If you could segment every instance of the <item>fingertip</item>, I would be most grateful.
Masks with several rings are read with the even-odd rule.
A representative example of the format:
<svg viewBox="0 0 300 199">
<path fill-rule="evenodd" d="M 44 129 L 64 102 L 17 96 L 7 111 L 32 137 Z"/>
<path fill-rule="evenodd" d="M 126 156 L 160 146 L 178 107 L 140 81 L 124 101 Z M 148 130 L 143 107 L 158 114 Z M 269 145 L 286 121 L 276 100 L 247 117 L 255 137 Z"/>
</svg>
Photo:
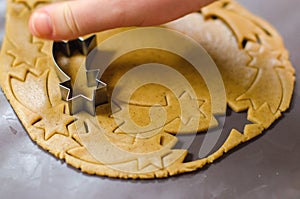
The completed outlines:
<svg viewBox="0 0 300 199">
<path fill-rule="evenodd" d="M 32 34 L 35 36 L 48 39 L 51 39 L 53 32 L 53 26 L 52 21 L 50 16 L 47 12 L 43 11 L 35 11 L 31 16 L 29 22 L 29 28 Z"/>
</svg>

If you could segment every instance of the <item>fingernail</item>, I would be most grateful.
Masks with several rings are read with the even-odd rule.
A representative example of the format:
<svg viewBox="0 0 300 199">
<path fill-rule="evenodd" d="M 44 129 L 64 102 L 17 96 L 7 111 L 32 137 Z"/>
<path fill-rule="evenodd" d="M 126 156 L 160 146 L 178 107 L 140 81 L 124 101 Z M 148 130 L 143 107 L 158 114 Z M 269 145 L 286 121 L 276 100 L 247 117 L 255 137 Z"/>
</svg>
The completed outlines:
<svg viewBox="0 0 300 199">
<path fill-rule="evenodd" d="M 52 22 L 50 17 L 47 13 L 43 12 L 35 12 L 31 17 L 30 22 L 31 30 L 33 35 L 40 37 L 44 37 L 51 36 L 53 31 Z"/>
</svg>

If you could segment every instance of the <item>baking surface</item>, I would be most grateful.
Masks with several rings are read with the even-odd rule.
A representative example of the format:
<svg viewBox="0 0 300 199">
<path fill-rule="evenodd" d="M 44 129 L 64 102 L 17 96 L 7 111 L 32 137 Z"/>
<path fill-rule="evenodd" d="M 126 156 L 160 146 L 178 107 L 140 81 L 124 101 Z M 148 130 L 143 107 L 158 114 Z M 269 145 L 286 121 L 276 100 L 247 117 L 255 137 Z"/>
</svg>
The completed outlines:
<svg viewBox="0 0 300 199">
<path fill-rule="evenodd" d="M 296 70 L 296 85 L 291 108 L 284 116 L 262 135 L 250 142 L 241 145 L 219 160 L 199 171 L 161 180 L 122 180 L 105 178 L 83 174 L 79 171 L 68 166 L 42 150 L 30 140 L 1 91 L 0 92 L 0 162 L 0 198 L 6 199 L 23 198 L 42 198 L 47 199 L 58 198 L 125 198 L 160 198 L 169 199 L 193 198 L 206 199 L 210 198 L 233 199 L 271 198 L 300 199 L 300 110 L 300 89 L 298 83 L 300 79 L 297 75 L 300 70 L 300 41 L 299 37 L 300 25 L 299 18 L 300 0 L 283 1 L 279 0 L 267 0 L 263 1 L 255 0 L 237 0 L 243 5 L 256 14 L 266 19 L 280 32 L 284 39 L 286 47 L 290 52 L 291 60 Z M 0 0 L 0 36 L 2 40 L 4 29 L 5 0 Z M 233 118 L 237 116 L 245 116 L 242 114 L 234 114 L 226 121 L 231 127 L 240 126 L 241 121 Z"/>
</svg>

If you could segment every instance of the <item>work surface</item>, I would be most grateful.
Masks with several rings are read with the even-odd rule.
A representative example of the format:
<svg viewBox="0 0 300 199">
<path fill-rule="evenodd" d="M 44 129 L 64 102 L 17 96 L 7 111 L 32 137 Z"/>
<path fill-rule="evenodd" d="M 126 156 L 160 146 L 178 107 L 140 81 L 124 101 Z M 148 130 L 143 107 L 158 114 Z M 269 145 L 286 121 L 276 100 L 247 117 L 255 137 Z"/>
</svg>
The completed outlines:
<svg viewBox="0 0 300 199">
<path fill-rule="evenodd" d="M 280 32 L 284 39 L 286 47 L 290 52 L 291 60 L 296 70 L 296 85 L 291 108 L 284 116 L 262 135 L 253 141 L 243 144 L 218 161 L 203 169 L 196 172 L 160 180 L 120 180 L 86 175 L 58 160 L 51 155 L 45 152 L 30 140 L 14 113 L 1 90 L 0 93 L 0 199 L 29 198 L 39 198 L 48 199 L 71 198 L 75 199 L 80 198 L 154 198 L 175 199 L 188 198 L 207 199 L 212 198 L 229 199 L 264 199 L 269 198 L 300 199 L 300 91 L 299 84 L 300 78 L 299 72 L 300 68 L 300 41 L 299 37 L 300 25 L 300 0 L 294 0 L 285 1 L 279 0 L 267 0 L 263 1 L 257 0 L 239 0 L 240 3 L 256 14 L 266 19 Z M 3 38 L 4 26 L 5 1 L 0 0 L 0 37 Z M 232 119 L 230 126 L 239 125 L 239 120 Z"/>
</svg>

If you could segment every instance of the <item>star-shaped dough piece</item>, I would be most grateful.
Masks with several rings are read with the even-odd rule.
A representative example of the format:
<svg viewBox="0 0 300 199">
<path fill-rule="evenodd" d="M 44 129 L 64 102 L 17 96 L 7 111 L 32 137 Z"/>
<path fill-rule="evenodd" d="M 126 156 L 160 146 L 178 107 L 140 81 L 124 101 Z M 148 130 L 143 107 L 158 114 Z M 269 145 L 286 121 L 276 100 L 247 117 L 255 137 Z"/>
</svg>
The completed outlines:
<svg viewBox="0 0 300 199">
<path fill-rule="evenodd" d="M 270 107 L 271 111 L 275 114 L 278 109 L 282 98 L 282 87 L 280 78 L 277 73 L 276 68 L 282 67 L 282 64 L 279 59 L 279 52 L 270 50 L 264 47 L 254 43 L 248 42 L 246 49 L 252 59 L 247 67 L 251 67 L 257 69 L 257 72 L 255 80 L 247 91 L 236 100 L 245 100 L 249 99 L 251 102 L 254 109 L 256 110 L 266 102 Z"/>
<path fill-rule="evenodd" d="M 150 165 L 153 165 L 160 169 L 163 168 L 163 164 L 162 157 L 161 157 L 157 156 L 159 157 L 155 157 L 149 158 L 148 157 L 142 158 L 144 157 L 138 158 L 138 169 L 141 170 L 146 167 Z"/>
<path fill-rule="evenodd" d="M 7 51 L 7 54 L 13 57 L 14 58 L 13 61 L 12 66 L 17 66 L 24 63 L 28 65 L 29 66 L 35 66 L 38 57 L 46 56 L 45 55 L 45 54 L 41 52 L 42 44 L 40 43 L 31 43 L 27 42 L 25 47 L 22 45 L 15 45 L 15 48 L 12 49 Z M 24 50 L 24 48 L 26 49 L 28 50 Z"/>
<path fill-rule="evenodd" d="M 67 127 L 70 124 L 74 121 L 74 117 L 67 115 L 65 112 L 66 106 L 65 104 L 61 104 L 57 106 L 50 109 L 44 113 L 41 120 L 34 124 L 35 127 L 39 128 L 44 129 L 45 133 L 44 137 L 46 141 L 47 140 L 50 139 L 53 135 L 58 134 L 68 136 L 69 134 Z"/>
</svg>

